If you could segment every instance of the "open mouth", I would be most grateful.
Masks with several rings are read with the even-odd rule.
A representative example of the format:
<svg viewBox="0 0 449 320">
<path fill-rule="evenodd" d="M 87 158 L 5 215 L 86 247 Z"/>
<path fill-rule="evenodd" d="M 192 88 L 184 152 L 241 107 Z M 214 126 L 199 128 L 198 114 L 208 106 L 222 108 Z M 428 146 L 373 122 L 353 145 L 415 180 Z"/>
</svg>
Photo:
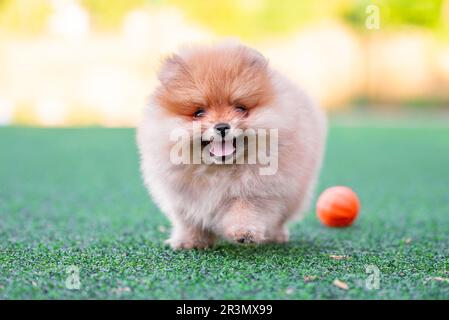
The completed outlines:
<svg viewBox="0 0 449 320">
<path fill-rule="evenodd" d="M 209 153 L 210 151 L 210 156 L 216 158 L 214 159 L 219 160 L 224 161 L 228 159 L 233 158 L 236 153 L 236 139 L 234 136 L 233 138 L 228 140 L 214 139 L 210 141 L 210 146 Z"/>
</svg>

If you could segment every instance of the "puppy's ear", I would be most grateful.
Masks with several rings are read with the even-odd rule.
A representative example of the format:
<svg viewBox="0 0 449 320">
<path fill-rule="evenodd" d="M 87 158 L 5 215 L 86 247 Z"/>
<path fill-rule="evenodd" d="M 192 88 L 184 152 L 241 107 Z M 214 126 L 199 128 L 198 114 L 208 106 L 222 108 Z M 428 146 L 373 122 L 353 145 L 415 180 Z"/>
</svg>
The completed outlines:
<svg viewBox="0 0 449 320">
<path fill-rule="evenodd" d="M 166 85 L 173 80 L 174 80 L 180 75 L 188 72 L 186 64 L 183 60 L 179 55 L 173 54 L 163 59 L 163 61 L 158 74 L 158 78 L 160 82 L 164 85 Z"/>
<path fill-rule="evenodd" d="M 268 59 L 264 56 L 258 51 L 254 49 L 246 47 L 245 50 L 246 50 L 247 62 L 250 67 L 253 67 L 262 69 L 266 69 L 268 66 Z"/>
</svg>

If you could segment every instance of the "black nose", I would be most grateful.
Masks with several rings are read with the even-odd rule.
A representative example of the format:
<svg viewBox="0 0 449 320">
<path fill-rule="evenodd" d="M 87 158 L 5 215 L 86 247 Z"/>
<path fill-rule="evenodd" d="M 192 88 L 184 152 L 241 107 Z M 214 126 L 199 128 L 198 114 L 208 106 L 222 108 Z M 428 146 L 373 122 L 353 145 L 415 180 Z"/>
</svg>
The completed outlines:
<svg viewBox="0 0 449 320">
<path fill-rule="evenodd" d="M 228 129 L 230 129 L 230 125 L 226 123 L 218 123 L 220 124 L 216 124 L 214 128 L 218 134 L 219 133 L 222 137 L 225 137 L 226 134 Z"/>
</svg>

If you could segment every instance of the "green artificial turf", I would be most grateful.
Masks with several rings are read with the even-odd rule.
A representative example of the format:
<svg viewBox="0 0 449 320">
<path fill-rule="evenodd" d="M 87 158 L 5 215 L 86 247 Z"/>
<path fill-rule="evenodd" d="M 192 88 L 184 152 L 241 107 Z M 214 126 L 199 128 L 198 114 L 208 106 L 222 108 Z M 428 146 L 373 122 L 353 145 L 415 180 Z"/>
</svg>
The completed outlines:
<svg viewBox="0 0 449 320">
<path fill-rule="evenodd" d="M 243 246 L 221 243 L 213 250 L 175 252 L 163 246 L 170 225 L 148 197 L 140 177 L 133 129 L 58 129 L 0 128 L 0 298 L 24 298 L 28 299 L 57 298 L 228 299 L 308 299 L 315 298 L 348 299 L 386 299 L 449 298 L 449 260 L 449 128 L 356 128 L 335 126 L 330 129 L 327 153 L 318 191 L 337 184 L 350 186 L 359 193 L 362 204 L 361 215 L 353 226 L 345 229 L 324 228 L 311 212 L 304 221 L 291 226 L 291 242 L 286 245 Z M 368 265 L 375 265 L 381 272 L 379 290 L 369 290 L 365 284 Z M 66 289 L 67 268 L 72 265 L 80 268 L 80 290 Z M 349 285 L 349 290 L 340 289 L 332 283 L 337 278 Z M 344 259 L 336 260 L 330 255 L 345 255 Z"/>
</svg>

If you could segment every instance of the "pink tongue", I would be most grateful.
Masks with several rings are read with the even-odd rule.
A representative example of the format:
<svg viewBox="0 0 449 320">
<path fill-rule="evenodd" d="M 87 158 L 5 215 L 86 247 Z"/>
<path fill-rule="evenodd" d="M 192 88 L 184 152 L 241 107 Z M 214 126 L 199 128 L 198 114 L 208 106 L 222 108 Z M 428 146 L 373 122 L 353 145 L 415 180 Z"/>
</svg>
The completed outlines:
<svg viewBox="0 0 449 320">
<path fill-rule="evenodd" d="M 212 141 L 211 143 L 211 147 L 210 151 L 213 155 L 218 156 L 226 156 L 230 155 L 234 152 L 235 148 L 233 146 L 233 141 L 231 140 L 229 141 Z"/>
</svg>

